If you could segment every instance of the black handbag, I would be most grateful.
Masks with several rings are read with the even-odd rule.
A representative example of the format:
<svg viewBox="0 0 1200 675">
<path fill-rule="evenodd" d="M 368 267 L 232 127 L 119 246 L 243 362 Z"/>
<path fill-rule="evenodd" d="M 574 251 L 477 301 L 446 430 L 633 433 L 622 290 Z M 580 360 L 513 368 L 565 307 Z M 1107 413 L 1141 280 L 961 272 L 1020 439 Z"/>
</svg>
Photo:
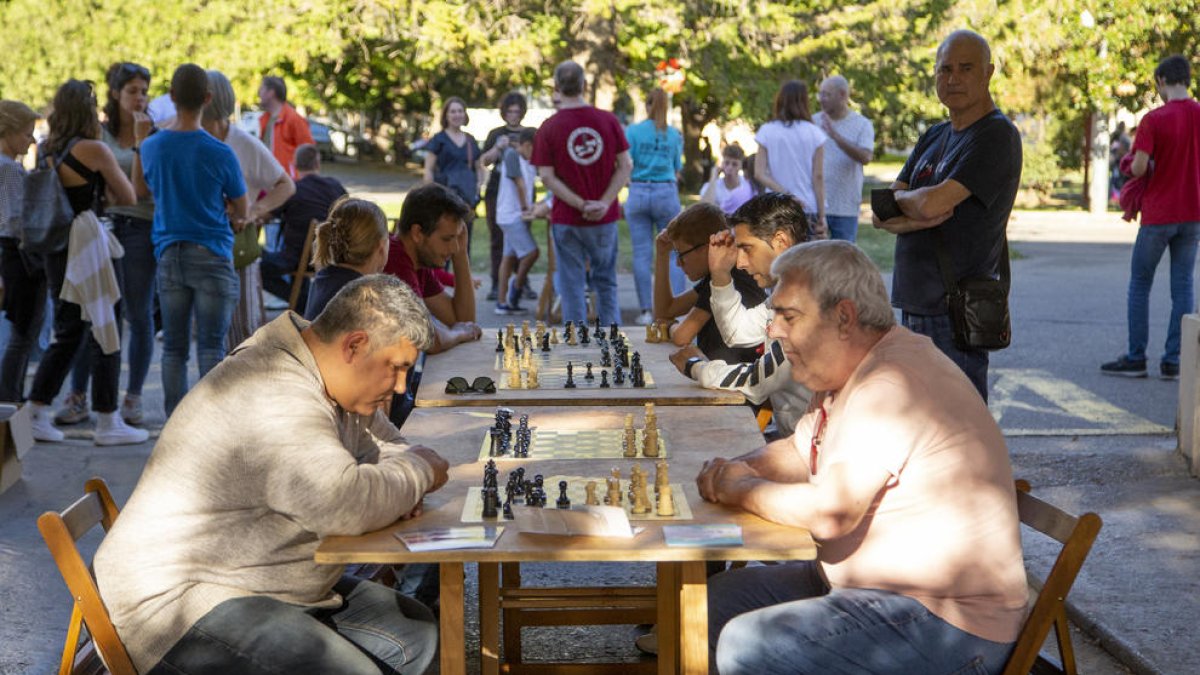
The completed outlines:
<svg viewBox="0 0 1200 675">
<path fill-rule="evenodd" d="M 1010 273 L 1008 243 L 1005 235 L 998 275 L 955 280 L 952 265 L 944 243 L 940 225 L 932 233 L 938 258 L 938 263 L 946 293 L 948 309 L 952 324 L 955 346 L 960 350 L 1000 350 L 1009 346 L 1011 339 L 1011 326 L 1008 305 L 1008 294 L 1010 287 Z"/>
<path fill-rule="evenodd" d="M 59 157 L 51 157 L 39 152 L 37 167 L 25 176 L 21 221 L 21 234 L 22 248 L 29 253 L 42 255 L 58 253 L 66 250 L 69 240 L 70 230 L 75 214 L 58 174 L 58 166 L 74 144 L 73 139 Z"/>
</svg>

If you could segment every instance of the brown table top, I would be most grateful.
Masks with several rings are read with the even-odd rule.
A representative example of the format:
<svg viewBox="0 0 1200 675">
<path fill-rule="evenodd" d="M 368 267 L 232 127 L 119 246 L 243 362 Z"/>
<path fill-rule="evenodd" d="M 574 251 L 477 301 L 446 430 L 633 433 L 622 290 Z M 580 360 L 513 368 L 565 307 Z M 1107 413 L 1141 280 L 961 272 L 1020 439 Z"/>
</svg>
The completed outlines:
<svg viewBox="0 0 1200 675">
<path fill-rule="evenodd" d="M 481 485 L 484 463 L 478 460 L 482 441 L 492 423 L 494 409 L 416 410 L 403 427 L 409 441 L 434 448 L 451 462 L 450 482 L 426 498 L 424 515 L 362 536 L 326 538 L 316 552 L 316 562 L 326 564 L 365 562 L 379 563 L 444 562 L 771 560 L 814 559 L 816 547 L 807 530 L 776 525 L 752 515 L 701 500 L 693 482 L 704 460 L 717 456 L 732 457 L 760 447 L 763 441 L 750 409 L 742 406 L 657 407 L 658 425 L 667 438 L 671 482 L 682 485 L 694 519 L 634 521 L 646 529 L 632 539 L 594 538 L 523 534 L 509 526 L 493 548 L 412 553 L 394 536 L 396 532 L 461 526 L 462 507 L 469 489 Z M 576 407 L 540 407 L 528 411 L 516 406 L 516 414 L 529 413 L 531 426 L 559 430 L 572 429 L 621 428 L 626 413 L 633 413 L 637 427 L 642 427 L 643 407 L 611 407 L 584 411 Z M 616 465 L 626 478 L 633 464 L 638 462 L 653 476 L 653 459 L 537 459 L 535 455 L 525 459 L 498 459 L 501 476 L 520 465 L 529 472 L 553 475 L 605 476 Z M 741 526 L 744 546 L 728 548 L 668 548 L 663 541 L 662 524 L 736 523 Z M 556 492 L 548 490 L 552 506 Z M 495 523 L 512 525 L 502 518 Z"/>
<path fill-rule="evenodd" d="M 543 387 L 536 389 L 506 389 L 500 386 L 507 378 L 507 372 L 495 369 L 497 337 L 495 330 L 488 331 L 480 341 L 461 344 L 446 352 L 427 357 L 416 399 L 415 407 L 512 406 L 604 406 L 637 405 L 650 400 L 664 406 L 707 405 L 740 405 L 746 401 L 739 392 L 705 389 L 681 374 L 668 359 L 678 348 L 670 343 L 646 343 L 644 327 L 628 327 L 621 329 L 629 338 L 631 350 L 639 353 L 643 367 L 653 381 L 653 387 L 635 388 L 629 386 L 602 388 L 587 386 L 571 389 Z M 489 376 L 499 385 L 495 394 L 445 394 L 446 381 L 455 376 L 462 377 L 469 382 L 480 376 Z M 590 347 L 568 347 L 560 343 L 553 348 L 561 353 L 569 349 L 573 355 L 590 348 L 597 383 L 600 377 L 600 351 L 594 344 Z M 583 362 L 575 362 L 575 380 L 581 384 L 584 373 Z"/>
</svg>

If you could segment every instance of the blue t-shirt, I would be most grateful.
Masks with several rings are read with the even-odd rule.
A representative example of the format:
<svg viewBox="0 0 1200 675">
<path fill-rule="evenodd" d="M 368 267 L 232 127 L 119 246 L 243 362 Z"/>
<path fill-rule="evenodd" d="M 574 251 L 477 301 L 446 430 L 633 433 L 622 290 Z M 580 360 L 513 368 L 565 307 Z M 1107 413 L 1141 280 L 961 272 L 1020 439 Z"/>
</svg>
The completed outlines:
<svg viewBox="0 0 1200 675">
<path fill-rule="evenodd" d="M 462 146 L 456 145 L 445 131 L 439 131 L 425 147 L 426 151 L 435 154 L 437 159 L 434 175 L 434 181 L 455 191 L 469 207 L 473 207 L 479 202 L 478 181 L 475 164 L 481 153 L 473 135 L 465 134 L 465 141 Z"/>
<path fill-rule="evenodd" d="M 681 134 L 671 126 L 660 132 L 655 126 L 653 120 L 648 119 L 628 127 L 626 131 L 633 167 L 631 182 L 664 182 L 675 181 L 677 172 L 682 168 L 683 143 Z"/>
<path fill-rule="evenodd" d="M 156 258 L 160 258 L 167 247 L 178 242 L 190 242 L 203 245 L 217 255 L 232 260 L 234 234 L 226 214 L 226 199 L 236 199 L 247 193 L 240 166 L 232 149 L 203 130 L 191 131 L 160 130 L 144 141 L 141 148 L 144 177 L 156 204 L 153 221 L 152 236 Z"/>
</svg>

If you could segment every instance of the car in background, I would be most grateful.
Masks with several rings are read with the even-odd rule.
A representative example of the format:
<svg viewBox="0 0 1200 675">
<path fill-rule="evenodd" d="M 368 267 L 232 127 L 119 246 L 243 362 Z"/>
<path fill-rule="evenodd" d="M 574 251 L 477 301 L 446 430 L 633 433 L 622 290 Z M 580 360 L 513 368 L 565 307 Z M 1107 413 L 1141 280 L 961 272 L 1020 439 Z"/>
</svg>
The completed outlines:
<svg viewBox="0 0 1200 675">
<path fill-rule="evenodd" d="M 312 117 L 306 118 L 314 143 L 317 147 L 323 161 L 335 162 L 336 156 L 357 157 L 369 155 L 373 148 L 367 140 L 356 133 L 338 126 L 326 120 Z M 261 111 L 244 111 L 235 123 L 247 133 L 256 138 L 260 138 L 260 121 L 263 114 Z"/>
<path fill-rule="evenodd" d="M 307 120 L 311 135 L 323 161 L 331 162 L 335 161 L 331 127 L 323 123 L 308 118 Z"/>
</svg>

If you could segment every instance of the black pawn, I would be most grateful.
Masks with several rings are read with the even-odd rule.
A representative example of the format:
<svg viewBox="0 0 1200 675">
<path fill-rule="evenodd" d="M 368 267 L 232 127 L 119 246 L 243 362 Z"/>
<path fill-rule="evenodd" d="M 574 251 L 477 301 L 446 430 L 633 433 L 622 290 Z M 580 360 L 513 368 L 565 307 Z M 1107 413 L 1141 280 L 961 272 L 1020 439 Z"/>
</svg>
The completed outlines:
<svg viewBox="0 0 1200 675">
<path fill-rule="evenodd" d="M 493 519 L 498 517 L 498 511 L 499 501 L 496 488 L 492 487 L 485 487 L 482 492 L 483 507 L 482 510 L 482 517 L 486 519 Z"/>
<path fill-rule="evenodd" d="M 608 388 L 610 387 L 607 370 L 601 370 L 601 380 L 599 386 L 601 388 Z"/>
<path fill-rule="evenodd" d="M 577 388 L 573 378 L 573 365 L 570 361 L 567 364 L 567 378 L 564 384 L 564 388 Z"/>
<path fill-rule="evenodd" d="M 570 509 L 571 503 L 567 495 L 567 481 L 563 480 L 564 481 L 559 481 L 558 485 L 560 492 L 558 499 L 556 501 L 556 507 L 559 509 Z"/>
<path fill-rule="evenodd" d="M 606 346 L 601 349 L 601 356 L 600 365 L 603 367 L 611 367 L 612 363 L 611 354 L 609 348 Z"/>
<path fill-rule="evenodd" d="M 579 343 L 582 345 L 586 345 L 590 344 L 590 334 L 585 324 L 579 332 Z"/>
<path fill-rule="evenodd" d="M 618 386 L 624 385 L 625 380 L 624 370 L 619 362 L 617 363 L 614 369 L 614 374 L 613 383 Z"/>
<path fill-rule="evenodd" d="M 619 329 L 617 323 L 611 323 L 609 331 L 609 341 L 616 341 L 619 337 Z"/>
<path fill-rule="evenodd" d="M 504 330 L 499 328 L 498 333 L 498 342 L 495 351 L 499 353 L 505 351 L 504 336 Z"/>
<path fill-rule="evenodd" d="M 584 379 L 588 381 L 592 381 L 596 378 L 593 373 L 593 364 L 590 362 L 586 362 L 586 371 Z"/>
<path fill-rule="evenodd" d="M 550 352 L 551 350 L 549 333 L 544 333 L 542 337 L 541 352 Z"/>
</svg>

